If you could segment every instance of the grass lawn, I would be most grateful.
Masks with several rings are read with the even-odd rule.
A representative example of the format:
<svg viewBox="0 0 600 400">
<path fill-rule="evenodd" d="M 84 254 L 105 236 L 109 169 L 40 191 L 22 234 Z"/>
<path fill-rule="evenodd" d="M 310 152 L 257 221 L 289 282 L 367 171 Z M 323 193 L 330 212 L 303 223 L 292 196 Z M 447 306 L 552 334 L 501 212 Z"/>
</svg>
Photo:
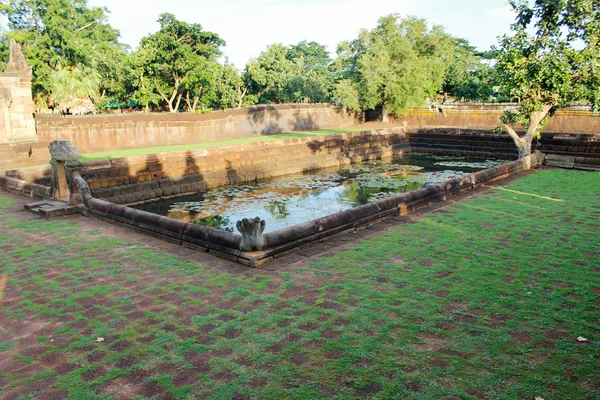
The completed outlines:
<svg viewBox="0 0 600 400">
<path fill-rule="evenodd" d="M 228 140 L 215 142 L 207 142 L 192 144 L 161 146 L 120 150 L 83 154 L 80 155 L 80 160 L 84 162 L 114 158 L 133 156 L 188 150 L 194 150 L 198 149 L 251 143 L 258 142 L 264 142 L 276 140 L 337 134 L 349 132 L 359 132 L 370 128 L 364 125 L 359 125 L 346 128 L 334 129 L 327 129 L 311 131 L 302 131 L 245 138 Z"/>
<path fill-rule="evenodd" d="M 227 270 L 199 265 L 141 243 L 110 236 L 110 226 L 99 222 L 97 231 L 83 230 L 82 223 L 18 219 L 14 197 L 0 193 L 0 288 L 5 287 L 0 308 L 0 397 L 25 399 L 46 398 L 95 399 L 127 398 L 186 399 L 316 399 L 320 398 L 433 399 L 600 399 L 600 174 L 561 170 L 544 170 L 401 226 L 384 235 L 358 242 L 346 250 L 307 265 L 271 272 L 251 269 Z"/>
</svg>

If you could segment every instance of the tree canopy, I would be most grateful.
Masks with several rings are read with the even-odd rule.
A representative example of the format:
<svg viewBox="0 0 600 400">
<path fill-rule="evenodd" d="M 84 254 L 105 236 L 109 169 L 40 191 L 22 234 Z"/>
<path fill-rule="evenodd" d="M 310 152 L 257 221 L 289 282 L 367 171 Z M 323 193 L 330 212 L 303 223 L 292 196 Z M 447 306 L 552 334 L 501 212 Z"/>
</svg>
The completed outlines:
<svg viewBox="0 0 600 400">
<path fill-rule="evenodd" d="M 98 99 L 103 96 L 110 96 L 115 89 L 115 82 L 119 80 L 118 67 L 126 55 L 126 47 L 118 42 L 119 32 L 106 23 L 107 9 L 88 6 L 87 0 L 9 0 L 0 11 L 8 20 L 10 31 L 6 34 L 21 44 L 25 55 L 33 70 L 33 93 L 37 104 L 61 106 L 55 102 L 65 97 L 57 93 L 67 91 L 73 84 L 78 71 L 92 72 L 92 76 L 84 82 L 85 90 L 79 89 L 75 91 L 81 95 L 92 92 L 96 93 Z M 84 102 L 93 100 L 88 97 L 78 99 Z"/>
<path fill-rule="evenodd" d="M 402 19 L 397 15 L 390 15 L 380 19 L 378 27 L 370 31 L 363 30 L 353 42 L 342 42 L 338 48 L 338 59 L 337 63 L 339 78 L 334 90 L 336 101 L 355 109 L 357 101 L 361 109 L 381 108 L 383 122 L 387 122 L 389 112 L 395 113 L 413 106 L 419 106 L 425 102 L 426 97 L 434 97 L 442 88 L 447 69 L 452 59 L 455 45 L 455 40 L 438 25 L 429 29 L 425 20 L 413 17 Z"/>
<path fill-rule="evenodd" d="M 340 43 L 334 60 L 325 46 L 316 42 L 303 41 L 295 45 L 273 44 L 248 62 L 242 71 L 221 57 L 225 41 L 216 33 L 207 31 L 198 23 L 185 22 L 168 13 L 159 15 L 159 29 L 143 38 L 135 52 L 119 42 L 119 32 L 107 23 L 108 9 L 90 6 L 86 0 L 4 0 L 0 5 L 0 12 L 8 21 L 8 29 L 0 38 L 0 66 L 8 59 L 8 37 L 21 44 L 28 62 L 33 68 L 33 93 L 39 108 L 52 108 L 71 113 L 82 113 L 113 106 L 140 106 L 146 109 L 195 112 L 206 107 L 231 108 L 261 103 L 306 102 L 334 102 L 352 111 L 379 110 L 385 122 L 389 113 L 398 113 L 410 107 L 419 106 L 443 93 L 462 101 L 487 101 L 499 86 L 502 96 L 520 100 L 519 110 L 505 114 L 503 128 L 508 131 L 524 154 L 530 151 L 531 140 L 556 108 L 581 100 L 596 107 L 600 102 L 598 54 L 600 8 L 598 0 L 513 0 L 509 2 L 517 15 L 511 34 L 503 37 L 498 48 L 480 52 L 463 39 L 451 37 L 441 26 L 432 26 L 424 19 L 413 17 L 402 18 L 395 14 L 382 17 L 374 29 L 360 31 L 355 40 Z M 517 128 L 522 126 L 528 131 L 523 135 L 517 134 Z"/>
<path fill-rule="evenodd" d="M 153 88 L 167 105 L 170 112 L 177 112 L 183 100 L 187 106 L 187 110 L 191 112 L 195 111 L 199 103 L 208 104 L 214 97 L 214 82 L 218 73 L 217 59 L 221 54 L 220 48 L 225 45 L 224 40 L 217 34 L 203 30 L 201 24 L 191 24 L 178 20 L 171 14 L 161 14 L 158 20 L 160 27 L 159 31 L 142 38 L 139 50 L 135 53 L 136 61 L 132 67 L 137 70 L 140 77 L 138 88 L 145 92 Z M 145 98 L 143 94 L 139 93 L 137 98 Z"/>
<path fill-rule="evenodd" d="M 499 80 L 505 89 L 520 100 L 518 111 L 507 111 L 503 118 L 503 127 L 515 141 L 521 155 L 530 154 L 532 140 L 540 132 L 548 118 L 557 108 L 568 105 L 575 101 L 588 101 L 596 110 L 600 105 L 600 3 L 596 0 L 560 0 L 556 1 L 538 0 L 532 3 L 526 0 L 510 0 L 510 4 L 516 13 L 516 20 L 512 27 L 513 34 L 504 36 L 501 40 L 496 68 Z M 523 135 L 519 135 L 514 127 L 520 123 L 526 130 Z"/>
</svg>

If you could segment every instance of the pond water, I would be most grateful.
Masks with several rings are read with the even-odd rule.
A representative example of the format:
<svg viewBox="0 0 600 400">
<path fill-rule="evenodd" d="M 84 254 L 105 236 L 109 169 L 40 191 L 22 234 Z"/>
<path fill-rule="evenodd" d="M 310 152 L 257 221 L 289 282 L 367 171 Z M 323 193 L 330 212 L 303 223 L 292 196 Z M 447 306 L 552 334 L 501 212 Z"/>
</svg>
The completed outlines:
<svg viewBox="0 0 600 400">
<path fill-rule="evenodd" d="M 176 197 L 133 206 L 138 209 L 232 232 L 237 220 L 258 216 L 266 221 L 265 233 L 291 226 L 365 204 L 384 197 L 417 189 L 505 163 L 497 160 L 476 160 L 458 157 L 413 154 L 401 158 L 356 164 L 339 168 L 317 170 L 249 183 L 226 186 L 200 193 Z"/>
</svg>

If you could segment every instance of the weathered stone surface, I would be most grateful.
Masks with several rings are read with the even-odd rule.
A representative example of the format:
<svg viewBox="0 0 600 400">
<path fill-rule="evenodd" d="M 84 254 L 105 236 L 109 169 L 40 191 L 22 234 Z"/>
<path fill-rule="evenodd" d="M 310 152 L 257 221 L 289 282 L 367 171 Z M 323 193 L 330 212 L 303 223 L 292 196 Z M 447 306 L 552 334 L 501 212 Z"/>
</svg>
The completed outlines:
<svg viewBox="0 0 600 400">
<path fill-rule="evenodd" d="M 266 222 L 257 217 L 253 219 L 244 218 L 242 221 L 237 221 L 236 226 L 237 230 L 241 233 L 242 237 L 240 245 L 240 249 L 244 251 L 261 251 L 265 243 L 263 234 L 266 224 Z"/>
<path fill-rule="evenodd" d="M 57 161 L 66 162 L 79 162 L 79 155 L 77 150 L 69 140 L 55 140 L 49 144 L 49 149 L 52 160 Z"/>
</svg>

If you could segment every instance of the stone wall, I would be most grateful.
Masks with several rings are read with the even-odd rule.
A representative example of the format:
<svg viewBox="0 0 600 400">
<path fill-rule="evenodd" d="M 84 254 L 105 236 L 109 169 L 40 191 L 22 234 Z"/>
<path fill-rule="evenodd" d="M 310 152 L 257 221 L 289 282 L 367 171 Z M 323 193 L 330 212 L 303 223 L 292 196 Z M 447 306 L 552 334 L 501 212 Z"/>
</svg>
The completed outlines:
<svg viewBox="0 0 600 400">
<path fill-rule="evenodd" d="M 454 109 L 450 108 L 443 109 L 443 112 L 424 109 L 413 109 L 402 115 L 390 117 L 390 122 L 400 125 L 406 121 L 409 129 L 416 129 L 422 127 L 453 127 L 465 129 L 491 129 L 499 126 L 502 113 L 501 109 L 459 107 Z M 577 133 L 600 134 L 600 113 L 594 113 L 589 111 L 561 110 L 549 119 L 549 123 L 543 130 L 550 132 L 563 133 Z"/>
<path fill-rule="evenodd" d="M 96 198 L 103 198 L 118 204 L 127 204 L 143 202 L 158 198 L 198 192 L 206 189 L 230 184 L 247 182 L 321 168 L 338 166 L 399 155 L 408 149 L 408 142 L 402 130 L 383 130 L 332 135 L 315 138 L 299 138 L 191 151 L 185 151 L 84 163 L 81 173 Z"/>
<path fill-rule="evenodd" d="M 236 234 L 185 222 L 116 204 L 100 199 L 90 199 L 87 206 L 80 209 L 83 214 L 112 221 L 171 242 L 251 266 L 258 266 L 274 259 L 311 246 L 341 234 L 354 231 L 398 215 L 406 215 L 413 210 L 438 201 L 444 200 L 453 195 L 496 180 L 512 176 L 542 164 L 543 157 L 539 152 L 513 162 L 410 192 L 389 197 L 358 207 L 273 232 L 264 235 L 264 246 L 260 251 L 248 252 L 240 250 L 241 236 Z"/>
<path fill-rule="evenodd" d="M 339 108 L 328 105 L 282 104 L 280 105 L 267 105 L 223 111 L 216 111 L 209 114 L 177 113 L 154 113 L 148 114 L 140 113 L 85 116 L 63 116 L 51 114 L 35 114 L 37 129 L 40 140 L 49 142 L 60 139 L 70 140 L 80 153 L 89 153 L 109 150 L 187 144 L 235 139 L 294 131 L 347 127 L 359 122 L 358 117 Z"/>
<path fill-rule="evenodd" d="M 517 149 L 512 139 L 506 133 L 496 133 L 483 129 L 430 128 L 413 129 L 408 133 L 410 145 L 413 151 L 448 155 L 491 158 L 517 159 L 518 155 Z M 546 161 L 548 165 L 587 170 L 600 170 L 600 134 L 584 134 L 552 132 L 543 132 L 540 140 L 534 139 L 533 148 L 546 154 Z"/>
</svg>

